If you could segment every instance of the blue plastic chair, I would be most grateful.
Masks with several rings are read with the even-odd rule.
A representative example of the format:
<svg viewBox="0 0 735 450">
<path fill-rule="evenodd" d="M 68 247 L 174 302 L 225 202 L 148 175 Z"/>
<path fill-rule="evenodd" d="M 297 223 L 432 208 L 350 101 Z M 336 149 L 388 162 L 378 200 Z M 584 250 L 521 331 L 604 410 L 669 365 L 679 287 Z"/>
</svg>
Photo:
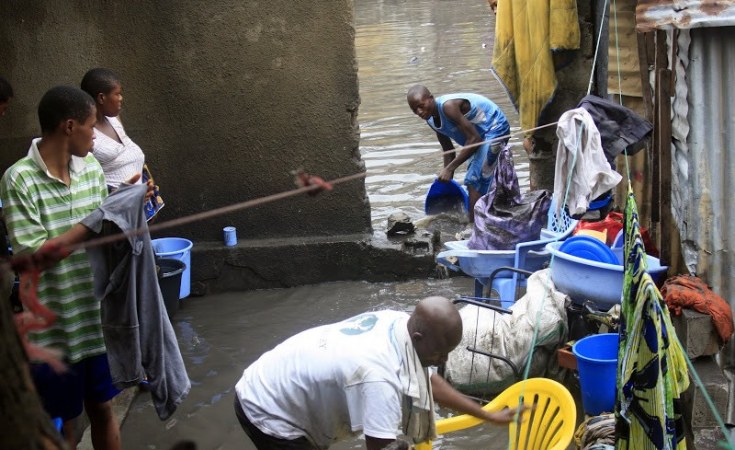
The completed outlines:
<svg viewBox="0 0 735 450">
<path fill-rule="evenodd" d="M 541 230 L 540 239 L 517 244 L 515 248 L 515 258 L 513 268 L 530 272 L 534 272 L 543 268 L 551 258 L 550 254 L 545 248 L 546 244 L 557 241 L 561 241 L 571 236 L 578 222 L 569 216 L 565 208 L 561 208 L 558 214 L 556 210 L 556 201 L 552 199 L 547 218 L 547 226 Z M 497 291 L 501 304 L 511 304 L 515 302 L 517 294 L 517 287 L 526 287 L 526 277 L 522 272 L 512 271 L 512 278 L 496 278 L 491 284 L 493 290 Z M 477 295 L 477 279 L 475 289 Z"/>
<path fill-rule="evenodd" d="M 624 234 L 624 229 L 621 229 L 616 236 L 611 246 L 611 248 L 623 248 L 624 246 L 625 235 Z"/>
</svg>

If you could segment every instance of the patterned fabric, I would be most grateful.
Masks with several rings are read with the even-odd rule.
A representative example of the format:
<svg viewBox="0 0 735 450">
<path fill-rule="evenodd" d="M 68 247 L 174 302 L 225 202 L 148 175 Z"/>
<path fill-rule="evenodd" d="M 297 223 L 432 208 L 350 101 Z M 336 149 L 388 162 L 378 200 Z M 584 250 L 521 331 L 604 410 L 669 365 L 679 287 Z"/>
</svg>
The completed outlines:
<svg viewBox="0 0 735 450">
<path fill-rule="evenodd" d="M 622 301 L 618 366 L 616 417 L 616 449 L 645 450 L 659 449 L 682 450 L 686 449 L 680 399 L 682 393 L 687 389 L 689 382 L 685 356 L 671 324 L 668 310 L 659 291 L 646 271 L 645 253 L 639 227 L 637 208 L 632 189 L 629 183 L 626 207 L 625 236 L 625 274 Z"/>
<path fill-rule="evenodd" d="M 142 183 L 145 184 L 149 181 L 153 182 L 154 188 L 152 197 L 144 203 L 144 208 L 146 219 L 149 222 L 160 210 L 166 204 L 160 195 L 159 188 L 152 176 L 148 167 L 147 164 L 144 164 L 142 174 Z"/>
<path fill-rule="evenodd" d="M 551 202 L 551 193 L 546 190 L 537 190 L 521 194 L 517 176 L 514 166 L 510 146 L 506 145 L 500 152 L 494 174 L 494 181 L 488 193 L 480 198 L 474 206 L 474 222 L 473 231 L 468 243 L 468 248 L 474 250 L 505 250 L 514 249 L 517 243 L 539 240 L 541 230 L 547 221 L 547 216 Z"/>
<path fill-rule="evenodd" d="M 37 149 L 38 139 L 34 139 L 28 155 L 14 164 L 4 175 L 0 184 L 0 196 L 3 202 L 3 211 L 15 255 L 36 251 L 47 239 L 60 235 L 79 222 L 101 204 L 107 193 L 104 175 L 100 165 L 91 154 L 84 158 L 73 157 L 70 166 L 71 182 L 69 186 L 49 173 Z M 91 268 L 85 251 L 77 251 L 55 266 L 43 272 L 38 285 L 39 300 L 57 314 L 57 320 L 50 328 L 29 335 L 31 342 L 41 346 L 47 346 L 60 349 L 71 363 L 105 352 L 100 321 L 100 305 L 93 295 L 93 278 Z"/>
</svg>

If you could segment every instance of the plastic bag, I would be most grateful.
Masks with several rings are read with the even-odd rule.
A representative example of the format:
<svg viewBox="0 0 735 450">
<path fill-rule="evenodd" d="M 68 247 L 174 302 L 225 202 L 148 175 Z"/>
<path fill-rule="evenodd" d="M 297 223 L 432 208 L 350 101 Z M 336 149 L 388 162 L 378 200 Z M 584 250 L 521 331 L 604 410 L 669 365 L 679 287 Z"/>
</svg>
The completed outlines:
<svg viewBox="0 0 735 450">
<path fill-rule="evenodd" d="M 606 244 L 610 247 L 621 229 L 623 228 L 624 220 L 623 214 L 612 210 L 603 220 L 597 221 L 590 221 L 580 220 L 577 225 L 573 233 L 575 236 L 581 230 L 592 230 L 602 232 L 606 232 Z"/>
<path fill-rule="evenodd" d="M 517 368 L 524 368 L 533 347 L 533 354 L 529 376 L 534 377 L 540 376 L 555 377 L 559 372 L 556 351 L 568 338 L 567 313 L 565 306 L 566 295 L 556 290 L 550 278 L 549 268 L 536 272 L 529 277 L 526 294 L 511 306 L 512 314 L 501 314 L 489 309 L 468 305 L 461 308 L 459 313 L 463 323 L 463 334 L 461 342 L 448 356 L 444 376 L 456 387 L 466 393 L 476 395 L 497 394 L 518 380 L 510 365 L 500 358 L 480 356 L 465 349 L 470 347 L 509 359 Z"/>
<path fill-rule="evenodd" d="M 578 234 L 580 230 L 592 230 L 602 232 L 606 232 L 606 245 L 612 246 L 619 232 L 623 229 L 624 223 L 624 217 L 621 212 L 611 211 L 603 220 L 597 221 L 590 221 L 580 220 L 577 225 L 573 233 L 574 235 Z M 647 228 L 641 226 L 641 233 L 646 253 L 651 256 L 658 257 L 659 253 L 651 238 Z"/>
<path fill-rule="evenodd" d="M 474 221 L 473 232 L 468 244 L 468 249 L 481 250 L 506 250 L 513 249 L 517 243 L 531 241 L 539 239 L 541 229 L 546 222 L 551 200 L 551 193 L 547 190 L 537 190 L 521 195 L 516 172 L 514 168 L 510 146 L 506 145 L 499 153 L 494 173 L 494 180 L 489 192 L 478 200 L 474 208 Z"/>
</svg>

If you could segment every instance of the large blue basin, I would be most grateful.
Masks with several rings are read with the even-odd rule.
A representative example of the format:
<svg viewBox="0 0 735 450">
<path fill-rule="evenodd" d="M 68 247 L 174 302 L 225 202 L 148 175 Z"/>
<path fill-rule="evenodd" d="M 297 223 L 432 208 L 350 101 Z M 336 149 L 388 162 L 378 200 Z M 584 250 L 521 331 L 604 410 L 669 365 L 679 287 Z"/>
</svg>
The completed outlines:
<svg viewBox="0 0 735 450">
<path fill-rule="evenodd" d="M 516 250 L 472 250 L 468 248 L 468 240 L 444 242 L 444 245 L 448 250 L 442 252 L 437 255 L 437 262 L 455 271 L 460 271 L 472 277 L 480 279 L 487 278 L 497 269 L 504 266 L 515 267 Z M 548 252 L 536 252 L 527 256 L 526 264 L 524 268 L 531 271 L 540 270 L 549 258 Z M 498 274 L 499 279 L 512 277 L 512 272 L 504 271 Z M 456 258 L 456 263 L 451 261 L 450 257 Z"/>
<path fill-rule="evenodd" d="M 618 259 L 619 264 L 608 264 L 577 257 L 560 251 L 559 247 L 564 242 L 553 242 L 546 245 L 546 249 L 551 253 L 552 259 L 550 267 L 552 280 L 557 290 L 567 295 L 576 303 L 583 303 L 588 300 L 594 302 L 599 310 L 607 311 L 616 304 L 620 304 L 622 295 L 624 273 L 622 253 L 624 249 L 620 248 L 612 249 Z M 666 275 L 669 266 L 662 266 L 658 258 L 646 255 L 647 265 L 647 271 L 652 277 L 655 282 Z"/>
</svg>

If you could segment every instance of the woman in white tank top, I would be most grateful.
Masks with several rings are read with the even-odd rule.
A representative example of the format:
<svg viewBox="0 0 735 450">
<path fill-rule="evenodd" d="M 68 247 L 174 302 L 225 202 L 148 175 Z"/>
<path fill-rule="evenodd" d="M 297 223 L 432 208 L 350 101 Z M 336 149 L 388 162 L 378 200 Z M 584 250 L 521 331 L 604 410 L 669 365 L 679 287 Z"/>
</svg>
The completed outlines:
<svg viewBox="0 0 735 450">
<path fill-rule="evenodd" d="M 99 162 L 104 172 L 108 189 L 112 191 L 118 188 L 121 183 L 126 182 L 136 175 L 142 174 L 137 183 L 152 181 L 150 174 L 145 166 L 145 156 L 141 148 L 127 135 L 123 126 L 118 117 L 122 108 L 122 86 L 119 78 L 111 69 L 101 68 L 95 68 L 88 71 L 84 76 L 81 83 L 81 89 L 94 98 L 97 110 L 97 123 L 94 128 L 96 136 L 92 153 Z M 158 192 L 158 187 L 154 185 L 154 195 L 145 205 L 146 217 L 150 220 L 164 204 Z"/>
</svg>

